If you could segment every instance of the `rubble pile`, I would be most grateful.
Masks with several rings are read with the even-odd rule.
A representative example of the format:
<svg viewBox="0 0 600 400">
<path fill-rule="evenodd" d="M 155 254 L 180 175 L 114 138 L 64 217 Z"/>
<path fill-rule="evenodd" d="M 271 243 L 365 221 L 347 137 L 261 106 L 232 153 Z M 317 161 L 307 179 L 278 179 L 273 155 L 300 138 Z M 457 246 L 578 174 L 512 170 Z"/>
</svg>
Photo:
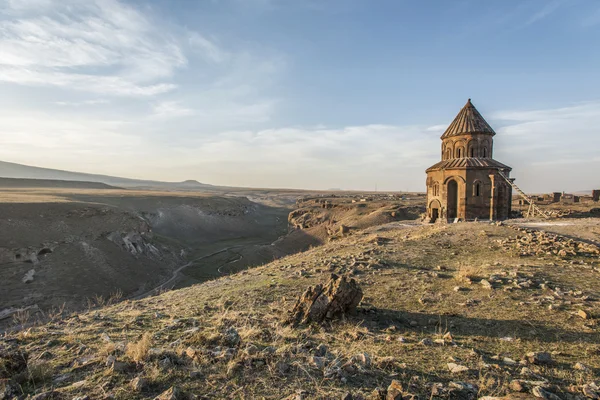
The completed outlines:
<svg viewBox="0 0 600 400">
<path fill-rule="evenodd" d="M 578 241 L 542 231 L 524 228 L 515 228 L 519 233 L 516 238 L 509 238 L 499 241 L 506 251 L 516 247 L 520 256 L 531 256 L 554 255 L 565 258 L 578 256 L 589 257 L 598 257 L 600 254 L 600 248 L 594 245 Z"/>
</svg>

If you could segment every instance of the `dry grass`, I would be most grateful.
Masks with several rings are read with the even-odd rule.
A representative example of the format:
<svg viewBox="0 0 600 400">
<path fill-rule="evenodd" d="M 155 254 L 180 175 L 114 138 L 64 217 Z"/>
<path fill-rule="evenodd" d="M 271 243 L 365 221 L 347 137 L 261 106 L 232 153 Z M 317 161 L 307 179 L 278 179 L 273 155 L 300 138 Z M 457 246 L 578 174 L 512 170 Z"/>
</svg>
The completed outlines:
<svg viewBox="0 0 600 400">
<path fill-rule="evenodd" d="M 145 360 L 151 347 L 152 343 L 152 334 L 146 331 L 142 336 L 137 342 L 128 343 L 126 349 L 126 356 L 132 360 L 136 362 L 141 362 Z"/>
<path fill-rule="evenodd" d="M 462 282 L 467 282 L 474 281 L 480 279 L 484 274 L 485 268 L 481 266 L 465 265 L 460 265 L 458 270 L 454 276 L 458 280 Z"/>
</svg>

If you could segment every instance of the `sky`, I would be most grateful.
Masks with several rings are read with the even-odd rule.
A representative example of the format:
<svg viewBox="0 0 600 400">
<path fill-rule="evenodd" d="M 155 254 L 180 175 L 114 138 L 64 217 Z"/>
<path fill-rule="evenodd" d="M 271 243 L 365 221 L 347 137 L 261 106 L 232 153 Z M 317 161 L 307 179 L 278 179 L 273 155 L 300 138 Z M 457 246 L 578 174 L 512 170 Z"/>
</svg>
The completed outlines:
<svg viewBox="0 0 600 400">
<path fill-rule="evenodd" d="M 525 192 L 576 191 L 600 187 L 600 1 L 594 0 L 129 0 L 0 0 L 0 160 L 36 166 L 143 179 L 178 181 L 192 179 L 215 185 L 316 189 L 397 190 L 425 191 L 425 169 L 440 160 L 441 134 L 469 98 L 496 131 L 494 158 L 512 167 L 516 182 Z"/>
</svg>

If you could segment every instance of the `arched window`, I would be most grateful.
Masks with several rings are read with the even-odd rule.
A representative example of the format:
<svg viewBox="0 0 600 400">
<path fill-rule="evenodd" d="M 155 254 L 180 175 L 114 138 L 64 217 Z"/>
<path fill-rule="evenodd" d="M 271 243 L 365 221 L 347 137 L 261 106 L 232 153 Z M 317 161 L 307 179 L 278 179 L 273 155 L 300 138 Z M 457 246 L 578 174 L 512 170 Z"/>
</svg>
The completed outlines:
<svg viewBox="0 0 600 400">
<path fill-rule="evenodd" d="M 451 157 L 451 151 L 449 148 L 446 153 L 446 159 L 450 159 Z"/>
<path fill-rule="evenodd" d="M 436 182 L 433 187 L 433 195 L 435 196 L 439 196 L 439 183 Z"/>
<path fill-rule="evenodd" d="M 458 147 L 456 150 L 456 158 L 462 158 L 464 154 L 464 149 L 462 147 Z"/>
<path fill-rule="evenodd" d="M 475 157 L 475 149 L 476 148 L 472 147 L 471 146 L 470 151 L 469 157 Z"/>
<path fill-rule="evenodd" d="M 484 147 L 482 151 L 482 156 L 485 158 L 487 158 L 487 147 Z"/>
<path fill-rule="evenodd" d="M 477 181 L 474 183 L 473 190 L 473 195 L 476 197 L 480 197 L 481 195 L 481 182 Z"/>
</svg>

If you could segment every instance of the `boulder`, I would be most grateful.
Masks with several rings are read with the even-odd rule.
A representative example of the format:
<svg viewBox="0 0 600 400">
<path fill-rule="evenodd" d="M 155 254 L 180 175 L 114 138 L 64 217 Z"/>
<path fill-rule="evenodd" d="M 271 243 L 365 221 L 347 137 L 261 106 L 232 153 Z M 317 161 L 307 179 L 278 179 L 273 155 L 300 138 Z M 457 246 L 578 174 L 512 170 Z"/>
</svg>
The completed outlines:
<svg viewBox="0 0 600 400">
<path fill-rule="evenodd" d="M 318 322 L 322 322 L 326 319 L 333 319 L 342 315 L 354 312 L 363 297 L 363 292 L 354 279 L 349 280 L 343 276 L 342 277 L 332 274 L 330 279 L 325 285 L 319 284 L 314 287 L 310 287 L 300 296 L 291 312 L 286 322 L 295 325 L 301 323 Z"/>
</svg>

